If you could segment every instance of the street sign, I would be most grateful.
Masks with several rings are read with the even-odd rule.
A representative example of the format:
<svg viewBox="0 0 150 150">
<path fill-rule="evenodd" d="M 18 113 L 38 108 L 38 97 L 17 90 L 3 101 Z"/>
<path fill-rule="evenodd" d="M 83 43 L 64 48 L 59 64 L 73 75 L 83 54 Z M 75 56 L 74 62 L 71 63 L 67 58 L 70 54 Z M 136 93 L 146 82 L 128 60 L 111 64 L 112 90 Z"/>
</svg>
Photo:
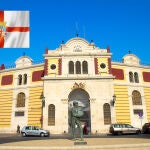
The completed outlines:
<svg viewBox="0 0 150 150">
<path fill-rule="evenodd" d="M 139 117 L 143 117 L 143 112 L 139 112 Z"/>
</svg>

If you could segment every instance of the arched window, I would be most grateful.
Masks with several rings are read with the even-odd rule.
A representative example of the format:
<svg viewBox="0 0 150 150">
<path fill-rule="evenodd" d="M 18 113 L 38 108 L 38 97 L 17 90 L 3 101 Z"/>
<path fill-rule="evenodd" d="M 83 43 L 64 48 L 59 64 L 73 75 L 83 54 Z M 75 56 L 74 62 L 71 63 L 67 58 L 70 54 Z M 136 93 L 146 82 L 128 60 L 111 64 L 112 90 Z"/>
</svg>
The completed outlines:
<svg viewBox="0 0 150 150">
<path fill-rule="evenodd" d="M 24 84 L 27 84 L 27 74 L 24 74 L 24 82 L 23 80 Z"/>
<path fill-rule="evenodd" d="M 133 105 L 142 105 L 142 103 L 141 94 L 137 91 L 136 90 L 132 92 L 132 101 Z"/>
<path fill-rule="evenodd" d="M 87 61 L 83 61 L 82 64 L 83 74 L 88 74 L 88 65 Z"/>
<path fill-rule="evenodd" d="M 111 116 L 110 105 L 107 103 L 106 102 L 103 106 L 104 119 L 104 123 L 105 125 L 110 124 L 111 124 Z"/>
<path fill-rule="evenodd" d="M 131 72 L 129 72 L 129 80 L 130 82 L 134 82 L 133 75 L 133 73 Z"/>
<path fill-rule="evenodd" d="M 17 102 L 16 107 L 25 107 L 25 94 L 21 92 L 21 94 L 20 92 L 17 96 Z"/>
<path fill-rule="evenodd" d="M 139 83 L 139 79 L 138 74 L 136 71 L 134 74 L 135 83 Z"/>
<path fill-rule="evenodd" d="M 69 74 L 74 74 L 74 65 L 73 61 L 70 61 L 69 64 Z"/>
<path fill-rule="evenodd" d="M 55 125 L 55 105 L 51 104 L 48 106 L 48 125 L 51 126 Z"/>
<path fill-rule="evenodd" d="M 22 83 L 22 75 L 20 75 L 22 74 L 18 75 L 18 85 L 21 85 Z"/>
<path fill-rule="evenodd" d="M 81 74 L 81 64 L 78 60 L 76 63 L 76 74 Z"/>
</svg>

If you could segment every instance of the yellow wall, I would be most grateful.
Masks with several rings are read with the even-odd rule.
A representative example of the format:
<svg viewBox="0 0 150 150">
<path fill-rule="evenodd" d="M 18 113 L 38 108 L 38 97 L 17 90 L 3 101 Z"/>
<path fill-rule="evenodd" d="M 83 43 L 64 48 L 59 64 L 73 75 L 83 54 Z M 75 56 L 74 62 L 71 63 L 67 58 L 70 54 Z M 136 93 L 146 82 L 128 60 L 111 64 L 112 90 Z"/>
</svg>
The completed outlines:
<svg viewBox="0 0 150 150">
<path fill-rule="evenodd" d="M 98 74 L 102 74 L 100 75 L 104 74 L 108 74 L 108 58 L 102 58 L 104 57 L 100 58 L 97 58 L 98 62 L 97 66 L 98 64 Z M 102 69 L 100 66 L 101 63 L 104 63 L 106 66 L 106 68 Z"/>
<path fill-rule="evenodd" d="M 13 93 L 12 95 L 12 90 L 0 90 L 0 128 L 6 128 L 10 127 L 11 122 L 12 106 L 12 99 L 13 101 L 12 97 Z"/>
<path fill-rule="evenodd" d="M 52 59 L 48 59 L 48 76 L 53 76 L 58 75 L 58 68 L 59 58 L 50 58 Z M 51 65 L 54 64 L 56 65 L 56 69 L 51 69 Z"/>
<path fill-rule="evenodd" d="M 114 90 L 116 97 L 115 107 L 116 111 L 116 119 L 117 123 L 130 123 L 130 110 L 128 96 L 128 91 L 126 86 L 114 86 Z"/>
<path fill-rule="evenodd" d="M 40 99 L 43 89 L 43 87 L 34 87 L 36 88 L 31 88 L 29 93 L 29 97 L 28 110 L 28 125 L 35 125 L 40 127 L 41 125 L 40 119 L 41 117 L 42 112 L 41 105 L 42 107 L 41 103 L 42 105 L 41 101 L 41 97 Z"/>
<path fill-rule="evenodd" d="M 145 101 L 146 105 L 147 117 L 148 122 L 150 122 L 150 88 L 144 88 Z"/>
</svg>

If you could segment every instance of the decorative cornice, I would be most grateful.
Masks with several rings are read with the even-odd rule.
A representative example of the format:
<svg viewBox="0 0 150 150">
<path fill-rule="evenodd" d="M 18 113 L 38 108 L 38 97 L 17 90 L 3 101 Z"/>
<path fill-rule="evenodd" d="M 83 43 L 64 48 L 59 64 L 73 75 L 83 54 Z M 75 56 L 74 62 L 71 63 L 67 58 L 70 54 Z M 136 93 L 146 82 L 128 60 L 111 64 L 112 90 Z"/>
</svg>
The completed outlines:
<svg viewBox="0 0 150 150">
<path fill-rule="evenodd" d="M 129 67 L 133 68 L 131 67 L 135 68 L 136 66 L 136 68 L 145 69 L 150 69 L 150 66 L 146 65 L 148 66 L 144 65 L 146 66 L 142 65 L 137 65 L 129 64 L 125 64 L 122 62 L 117 62 L 111 61 L 113 67 L 114 65 L 119 67 L 120 66 Z"/>
<path fill-rule="evenodd" d="M 10 86 L 9 84 L 8 86 L 2 86 L 0 87 L 0 90 L 9 91 L 10 90 L 30 89 L 30 88 L 34 88 L 34 87 L 43 87 L 43 82 L 42 81 L 38 81 L 41 82 L 40 84 L 35 84 L 35 85 L 22 85 L 22 86 L 14 86 L 14 85 L 12 85 Z M 9 87 L 8 87 L 9 86 Z"/>
<path fill-rule="evenodd" d="M 147 86 L 146 84 L 144 85 L 145 84 L 132 83 L 124 83 L 126 82 L 122 83 L 118 81 L 117 80 L 114 84 L 114 86 L 124 86 L 131 87 L 135 87 L 148 88 L 150 87 L 150 86 L 147 82 Z"/>
<path fill-rule="evenodd" d="M 40 63 L 38 64 L 33 64 L 30 66 L 17 68 L 8 68 L 10 69 L 5 68 L 4 70 L 0 70 L 0 73 L 8 72 L 13 71 L 23 70 L 36 68 L 37 67 L 44 67 L 44 63 Z"/>
<path fill-rule="evenodd" d="M 49 76 L 45 76 L 41 78 L 44 80 L 54 80 L 52 81 L 59 80 L 89 80 L 93 79 L 93 80 L 108 79 L 114 79 L 115 77 L 109 74 L 109 75 L 106 76 L 102 75 L 104 76 L 100 75 L 91 75 L 93 74 L 89 75 L 90 74 L 86 75 L 64 75 L 60 76 L 59 74 L 57 77 L 57 75 L 53 77 Z"/>
<path fill-rule="evenodd" d="M 55 57 L 70 56 L 94 56 L 92 57 L 96 56 L 100 56 L 99 57 L 105 56 L 109 57 L 113 54 L 109 53 L 107 53 L 107 50 L 99 51 L 101 50 L 97 51 L 99 50 L 96 50 L 93 52 L 87 50 L 87 52 L 82 53 L 84 52 L 71 52 L 73 53 L 66 51 L 68 52 L 55 51 L 55 53 L 53 52 L 52 54 L 52 52 L 48 54 L 46 54 L 42 55 L 46 58 L 49 57 Z"/>
</svg>

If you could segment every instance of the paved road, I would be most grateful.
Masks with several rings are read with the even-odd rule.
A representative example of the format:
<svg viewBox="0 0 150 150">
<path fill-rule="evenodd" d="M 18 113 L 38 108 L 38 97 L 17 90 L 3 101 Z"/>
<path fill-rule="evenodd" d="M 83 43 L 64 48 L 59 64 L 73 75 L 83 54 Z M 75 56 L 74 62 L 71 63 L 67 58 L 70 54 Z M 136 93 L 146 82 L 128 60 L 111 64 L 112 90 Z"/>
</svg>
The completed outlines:
<svg viewBox="0 0 150 150">
<path fill-rule="evenodd" d="M 48 137 L 42 138 L 44 137 L 23 137 L 16 135 L 0 134 L 0 150 L 32 150 L 62 150 L 87 150 L 106 150 L 104 149 L 111 150 L 150 150 L 150 134 L 146 135 L 143 134 L 139 135 L 128 135 L 114 136 L 106 135 L 88 136 L 85 137 L 85 141 L 87 142 L 87 145 L 74 145 L 74 141 L 72 140 L 70 136 L 57 136 L 51 135 L 53 136 L 46 138 Z"/>
</svg>

